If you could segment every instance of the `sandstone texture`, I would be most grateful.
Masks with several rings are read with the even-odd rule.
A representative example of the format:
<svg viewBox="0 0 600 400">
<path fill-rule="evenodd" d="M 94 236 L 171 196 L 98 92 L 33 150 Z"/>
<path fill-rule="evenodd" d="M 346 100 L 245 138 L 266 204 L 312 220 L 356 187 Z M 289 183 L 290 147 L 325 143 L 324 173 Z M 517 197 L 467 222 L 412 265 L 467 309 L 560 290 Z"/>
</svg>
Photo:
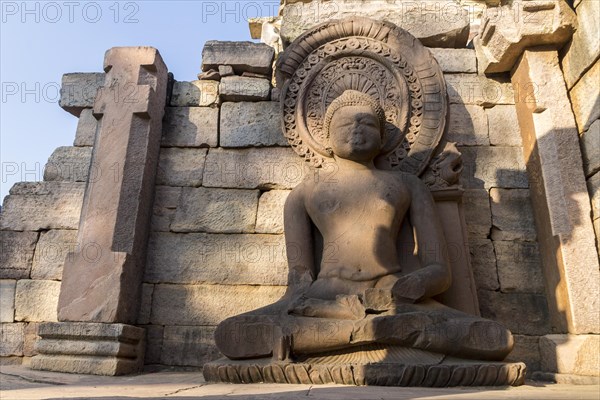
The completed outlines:
<svg viewBox="0 0 600 400">
<path fill-rule="evenodd" d="M 463 198 L 464 210 L 467 229 L 470 238 L 484 239 L 488 237 L 491 231 L 492 223 L 489 194 L 487 190 L 481 189 L 470 189 L 465 191 Z"/>
<path fill-rule="evenodd" d="M 0 229 L 6 230 L 33 231 L 55 229 L 78 229 L 79 220 L 85 187 L 85 183 L 57 182 L 23 182 L 15 184 L 11 189 L 9 196 L 5 197 L 0 220 Z"/>
<path fill-rule="evenodd" d="M 252 72 L 269 76 L 271 75 L 273 59 L 274 59 L 274 49 L 266 44 L 249 42 L 207 41 L 202 52 L 202 70 L 207 71 L 213 69 L 217 69 L 221 65 L 227 65 L 232 67 L 237 75 L 241 75 L 244 72 Z"/>
<path fill-rule="evenodd" d="M 216 147 L 218 144 L 218 132 L 219 110 L 216 108 L 204 107 L 167 107 L 165 111 L 165 116 L 163 130 L 162 147 Z"/>
<path fill-rule="evenodd" d="M 257 190 L 222 189 L 214 188 L 184 188 L 180 200 L 174 220 L 170 229 L 175 232 L 201 232 L 224 233 L 250 233 L 254 232 L 259 194 Z"/>
<path fill-rule="evenodd" d="M 259 200 L 256 225 L 256 232 L 259 233 L 281 234 L 284 232 L 283 217 L 283 211 L 285 202 L 290 192 L 286 190 L 272 190 L 263 193 Z"/>
<path fill-rule="evenodd" d="M 555 334 L 544 336 L 540 338 L 540 350 L 542 357 L 542 370 L 566 374 L 571 374 L 593 376 L 599 376 L 600 372 L 600 335 L 578 335 Z"/>
<path fill-rule="evenodd" d="M 93 146 L 95 142 L 95 137 L 98 123 L 96 119 L 93 115 L 93 110 L 90 108 L 86 108 L 81 111 L 79 118 L 74 142 L 74 146 L 80 147 Z"/>
<path fill-rule="evenodd" d="M 15 301 L 16 280 L 8 279 L 0 279 L 0 323 L 10 323 L 14 321 Z"/>
<path fill-rule="evenodd" d="M 170 225 L 173 221 L 182 191 L 182 187 L 157 186 L 154 199 L 153 210 L 153 214 L 151 222 L 151 231 L 157 231 L 168 232 L 170 229 Z"/>
<path fill-rule="evenodd" d="M 478 147 L 464 147 L 462 146 L 458 148 L 462 154 L 464 168 L 460 178 L 461 185 L 468 189 L 488 189 L 496 187 L 503 188 L 528 188 L 529 184 L 523 156 L 523 151 L 519 147 L 496 146 L 488 147 L 484 146 Z"/>
<path fill-rule="evenodd" d="M 498 77 L 490 78 L 483 75 L 469 74 L 446 74 L 444 76 L 447 86 L 448 97 L 451 104 L 459 104 L 489 106 L 500 104 L 515 104 L 514 92 L 516 90 L 511 83 L 502 77 Z"/>
<path fill-rule="evenodd" d="M 38 232 L 24 232 L 0 231 L 0 278 L 13 279 L 18 279 L 29 278 L 34 254 L 35 246 L 38 239 Z M 3 214 L 7 212 L 3 209 Z"/>
<path fill-rule="evenodd" d="M 478 290 L 481 313 L 482 317 L 490 319 L 501 323 L 509 329 L 513 334 L 534 335 L 545 335 L 550 329 L 547 301 L 545 295 L 524 293 L 506 293 L 484 290 Z"/>
<path fill-rule="evenodd" d="M 167 325 L 188 325 L 190 320 L 199 325 L 215 325 L 224 319 L 248 311 L 253 310 L 272 303 L 279 299 L 285 292 L 285 287 L 277 286 L 252 286 L 240 285 L 236 286 L 224 285 L 156 285 L 153 298 L 152 313 L 151 320 L 152 324 Z"/>
<path fill-rule="evenodd" d="M 206 156 L 208 150 L 203 148 L 168 148 L 164 147 L 160 149 L 159 163 L 156 178 L 156 185 L 173 186 L 190 186 L 197 187 L 201 185 L 204 171 L 204 164 Z"/>
<path fill-rule="evenodd" d="M 36 246 L 31 272 L 31 278 L 38 280 L 61 280 L 64 263 L 66 258 L 80 246 L 86 246 L 86 244 L 77 242 L 77 231 L 71 230 L 51 230 L 46 232 L 42 232 L 39 240 Z"/>
<path fill-rule="evenodd" d="M 538 293 L 544 294 L 544 280 L 538 246 L 536 242 L 504 241 L 493 241 L 497 262 L 497 268 L 501 292 Z"/>
<path fill-rule="evenodd" d="M 56 281 L 40 280 L 28 280 L 25 279 L 17 281 L 16 287 L 15 304 L 15 321 L 36 322 L 57 321 L 57 306 L 61 283 Z"/>
<path fill-rule="evenodd" d="M 221 354 L 214 344 L 214 335 L 215 327 L 211 326 L 166 326 L 164 330 L 164 336 L 162 344 L 161 364 L 165 365 L 190 366 L 201 367 L 206 363 L 220 358 Z"/>
<path fill-rule="evenodd" d="M 488 8 L 486 14 L 482 20 L 480 34 L 474 41 L 478 57 L 480 71 L 487 73 L 497 73 L 511 70 L 524 50 L 529 47 L 545 45 L 550 48 L 560 49 L 570 38 L 577 27 L 577 17 L 568 4 L 561 0 L 553 0 L 540 4 L 525 2 L 515 2 L 497 7 Z"/>
<path fill-rule="evenodd" d="M 477 288 L 489 290 L 498 290 L 500 287 L 498 276 L 498 271 L 496 265 L 496 256 L 494 252 L 494 247 L 491 240 L 486 239 L 469 240 L 469 247 L 471 259 L 471 265 Z"/>
<path fill-rule="evenodd" d="M 44 181 L 86 182 L 91 171 L 91 179 L 97 179 L 99 174 L 106 173 L 110 171 L 101 171 L 92 166 L 90 171 L 92 152 L 91 147 L 58 147 L 49 158 L 44 170 Z"/>
<path fill-rule="evenodd" d="M 529 190 L 523 189 L 498 189 L 494 188 L 490 190 L 492 217 L 492 222 L 493 226 L 491 235 L 493 240 L 511 240 L 536 241 L 536 232 Z"/>
<path fill-rule="evenodd" d="M 92 108 L 98 92 L 104 84 L 105 78 L 105 73 L 69 73 L 63 75 L 59 103 L 60 107 L 74 115 L 79 117 L 83 109 Z M 108 93 L 101 93 L 101 95 L 108 95 Z"/>
<path fill-rule="evenodd" d="M 598 39 L 600 36 L 600 2 L 592 0 L 585 0 L 578 3 L 576 8 L 577 20 L 577 29 L 573 35 L 572 41 L 563 49 L 564 55 L 562 62 L 562 68 L 565 80 L 569 89 L 573 87 L 586 70 L 597 60 L 600 55 L 600 42 Z"/>
<path fill-rule="evenodd" d="M 378 0 L 343 0 L 334 2 L 323 0 L 288 3 L 279 10 L 282 18 L 280 34 L 285 47 L 307 30 L 318 24 L 332 19 L 336 20 L 355 15 L 357 9 L 361 9 L 361 14 L 376 20 L 387 20 L 406 30 L 419 39 L 425 46 L 432 47 L 455 48 L 465 48 L 469 34 L 469 14 L 456 2 L 449 0 L 438 1 L 426 0 L 420 3 L 401 3 Z"/>
<path fill-rule="evenodd" d="M 154 283 L 168 283 L 187 284 L 208 283 L 226 285 L 250 284 L 255 285 L 287 285 L 287 267 L 285 243 L 282 235 L 249 235 L 245 234 L 229 235 L 193 233 L 186 234 L 164 233 L 155 233 L 150 236 L 148 264 L 145 273 L 145 282 Z"/>
<path fill-rule="evenodd" d="M 458 49 L 436 48 L 431 48 L 429 49 L 438 62 L 444 73 L 477 73 L 477 63 L 475 51 L 470 49 Z"/>
<path fill-rule="evenodd" d="M 489 138 L 491 146 L 522 146 L 522 141 L 515 107 L 512 105 L 497 105 L 491 108 L 487 108 L 486 111 L 489 123 Z"/>
<path fill-rule="evenodd" d="M 220 119 L 220 143 L 221 147 L 251 147 L 274 146 L 288 146 L 287 140 L 283 135 L 281 129 L 281 119 L 280 104 L 277 102 L 241 102 L 237 103 L 231 102 L 227 102 L 222 105 Z"/>
<path fill-rule="evenodd" d="M 296 186 L 310 170 L 309 166 L 289 148 L 270 148 L 254 149 L 211 149 L 208 154 L 205 166 L 203 185 L 207 187 L 239 188 L 250 189 L 290 189 Z"/>
<path fill-rule="evenodd" d="M 245 101 L 264 101 L 269 100 L 271 87 L 270 80 L 266 79 L 252 77 L 234 76 L 222 77 L 219 89 L 221 98 L 224 101 L 240 102 Z"/>
<path fill-rule="evenodd" d="M 586 73 L 570 91 L 570 97 L 578 128 L 580 133 L 588 130 L 592 124 L 600 118 L 600 102 L 598 99 L 598 82 L 600 82 L 600 61 L 595 63 L 593 67 Z"/>
<path fill-rule="evenodd" d="M 590 126 L 589 130 L 581 135 L 581 146 L 584 168 L 585 173 L 587 177 L 591 176 L 600 170 L 600 119 L 598 119 Z"/>
<path fill-rule="evenodd" d="M 194 80 L 196 81 L 186 82 L 175 81 L 173 87 L 170 101 L 170 105 L 174 107 L 186 107 L 209 106 L 218 104 L 219 100 L 219 86 L 218 82 L 209 80 Z"/>
<path fill-rule="evenodd" d="M 0 323 L 0 357 L 23 356 L 24 331 L 25 327 L 25 323 Z"/>
<path fill-rule="evenodd" d="M 489 146 L 490 142 L 488 135 L 488 120 L 483 107 L 474 105 L 450 104 L 449 111 L 449 124 L 446 135 L 447 140 L 462 146 Z"/>
</svg>

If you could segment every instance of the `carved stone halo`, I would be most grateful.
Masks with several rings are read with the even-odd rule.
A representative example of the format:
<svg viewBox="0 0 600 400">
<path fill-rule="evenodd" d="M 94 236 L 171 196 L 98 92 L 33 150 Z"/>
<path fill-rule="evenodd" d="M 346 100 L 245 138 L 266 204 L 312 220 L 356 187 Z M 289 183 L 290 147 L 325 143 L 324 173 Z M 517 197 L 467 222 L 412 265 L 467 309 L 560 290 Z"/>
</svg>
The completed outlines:
<svg viewBox="0 0 600 400">
<path fill-rule="evenodd" d="M 282 96 L 283 130 L 294 150 L 314 166 L 319 167 L 331 156 L 323 128 L 323 121 L 326 110 L 332 101 L 348 89 L 358 90 L 374 97 L 385 110 L 387 123 L 385 143 L 376 161 L 377 168 L 402 171 L 420 175 L 426 167 L 444 131 L 447 109 L 446 89 L 442 72 L 433 56 L 419 41 L 407 32 L 390 23 L 377 21 L 362 17 L 353 17 L 338 21 L 329 21 L 316 27 L 302 35 L 288 47 L 278 60 L 277 71 L 278 85 L 283 83 Z"/>
</svg>

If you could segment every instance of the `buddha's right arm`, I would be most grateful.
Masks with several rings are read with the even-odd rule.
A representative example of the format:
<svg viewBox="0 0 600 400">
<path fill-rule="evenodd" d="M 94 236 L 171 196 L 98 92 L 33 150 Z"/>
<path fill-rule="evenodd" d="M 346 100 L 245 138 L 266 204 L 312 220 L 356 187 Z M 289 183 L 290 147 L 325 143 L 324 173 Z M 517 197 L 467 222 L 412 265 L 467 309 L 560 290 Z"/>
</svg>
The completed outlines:
<svg viewBox="0 0 600 400">
<path fill-rule="evenodd" d="M 314 263 L 314 245 L 312 233 L 312 222 L 306 210 L 304 199 L 305 186 L 301 184 L 291 192 L 286 201 L 284 209 L 284 224 L 286 248 L 289 272 L 288 277 L 288 294 L 292 294 L 304 291 L 314 280 L 316 276 L 316 269 Z"/>
</svg>

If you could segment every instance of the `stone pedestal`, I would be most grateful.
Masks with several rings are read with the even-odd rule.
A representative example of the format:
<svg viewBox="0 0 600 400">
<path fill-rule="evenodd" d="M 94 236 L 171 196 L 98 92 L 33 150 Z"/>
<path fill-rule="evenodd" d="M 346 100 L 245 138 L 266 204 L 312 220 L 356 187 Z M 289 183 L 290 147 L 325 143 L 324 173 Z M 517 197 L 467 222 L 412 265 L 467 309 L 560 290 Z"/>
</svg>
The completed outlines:
<svg viewBox="0 0 600 400">
<path fill-rule="evenodd" d="M 450 387 L 457 386 L 518 386 L 524 383 L 526 368 L 523 363 L 487 362 L 457 359 L 420 350 L 398 347 L 386 348 L 372 345 L 372 347 L 360 347 L 351 352 L 338 353 L 334 352 L 302 358 L 294 362 L 288 361 L 278 362 L 268 358 L 252 360 L 231 360 L 224 358 L 205 364 L 202 371 L 207 382 L 248 383 L 330 384 L 392 386 Z"/>
<path fill-rule="evenodd" d="M 37 355 L 31 361 L 31 368 L 39 370 L 46 370 L 60 372 L 114 376 L 138 372 L 143 367 L 145 343 L 144 344 L 145 329 L 123 324 L 81 323 L 44 323 L 39 326 L 38 335 L 42 338 L 36 344 Z"/>
<path fill-rule="evenodd" d="M 600 276 L 598 258 L 596 253 L 594 231 L 592 226 L 590 201 L 586 186 L 576 126 L 556 52 L 542 47 L 525 51 L 512 72 L 512 83 L 518 90 L 515 100 L 517 113 L 523 142 L 523 149 L 531 186 L 531 195 L 545 278 L 553 332 L 559 333 L 587 334 L 600 332 Z"/>
</svg>

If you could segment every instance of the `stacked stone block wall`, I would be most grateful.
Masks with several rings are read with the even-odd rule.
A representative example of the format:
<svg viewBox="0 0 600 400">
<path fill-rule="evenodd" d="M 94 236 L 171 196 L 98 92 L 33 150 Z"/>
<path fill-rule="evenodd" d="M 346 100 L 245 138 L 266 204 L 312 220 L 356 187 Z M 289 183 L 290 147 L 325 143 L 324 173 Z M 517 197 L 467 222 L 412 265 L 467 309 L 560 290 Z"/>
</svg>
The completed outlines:
<svg viewBox="0 0 600 400">
<path fill-rule="evenodd" d="M 137 324 L 147 330 L 146 364 L 196 368 L 220 356 L 212 340 L 215 327 L 224 318 L 274 302 L 283 294 L 288 276 L 283 231 L 283 205 L 290 190 L 312 171 L 291 149 L 281 134 L 278 88 L 271 88 L 268 77 L 233 75 L 220 67 L 221 79 L 174 82 L 163 125 L 163 133 L 141 306 Z M 539 336 L 551 333 L 526 174 L 514 104 L 514 90 L 507 75 L 488 77 L 477 74 L 475 51 L 467 49 L 431 49 L 445 73 L 450 101 L 447 140 L 457 142 L 466 164 L 460 181 L 466 191 L 463 199 L 469 237 L 469 245 L 482 316 L 505 323 L 515 334 L 516 347 L 510 359 L 527 361 L 531 369 L 539 369 Z M 5 201 L 2 216 L 2 357 L 31 356 L 35 322 L 56 320 L 56 300 L 60 284 L 61 259 L 35 263 L 44 243 L 72 243 L 75 239 L 85 180 L 105 171 L 95 171 L 94 167 L 70 170 L 49 168 L 43 182 L 16 185 Z M 96 125 L 90 109 L 82 109 L 74 147 L 56 149 L 48 164 L 72 164 L 89 166 Z M 17 245 L 23 248 L 16 257 L 12 251 Z"/>
<path fill-rule="evenodd" d="M 592 216 L 597 240 L 596 245 L 600 256 L 599 240 L 600 236 L 600 2 L 592 0 L 575 1 L 575 11 L 577 15 L 578 27 L 572 39 L 563 49 L 561 64 L 576 121 L 579 134 L 584 166 L 584 171 L 592 204 Z"/>
</svg>

